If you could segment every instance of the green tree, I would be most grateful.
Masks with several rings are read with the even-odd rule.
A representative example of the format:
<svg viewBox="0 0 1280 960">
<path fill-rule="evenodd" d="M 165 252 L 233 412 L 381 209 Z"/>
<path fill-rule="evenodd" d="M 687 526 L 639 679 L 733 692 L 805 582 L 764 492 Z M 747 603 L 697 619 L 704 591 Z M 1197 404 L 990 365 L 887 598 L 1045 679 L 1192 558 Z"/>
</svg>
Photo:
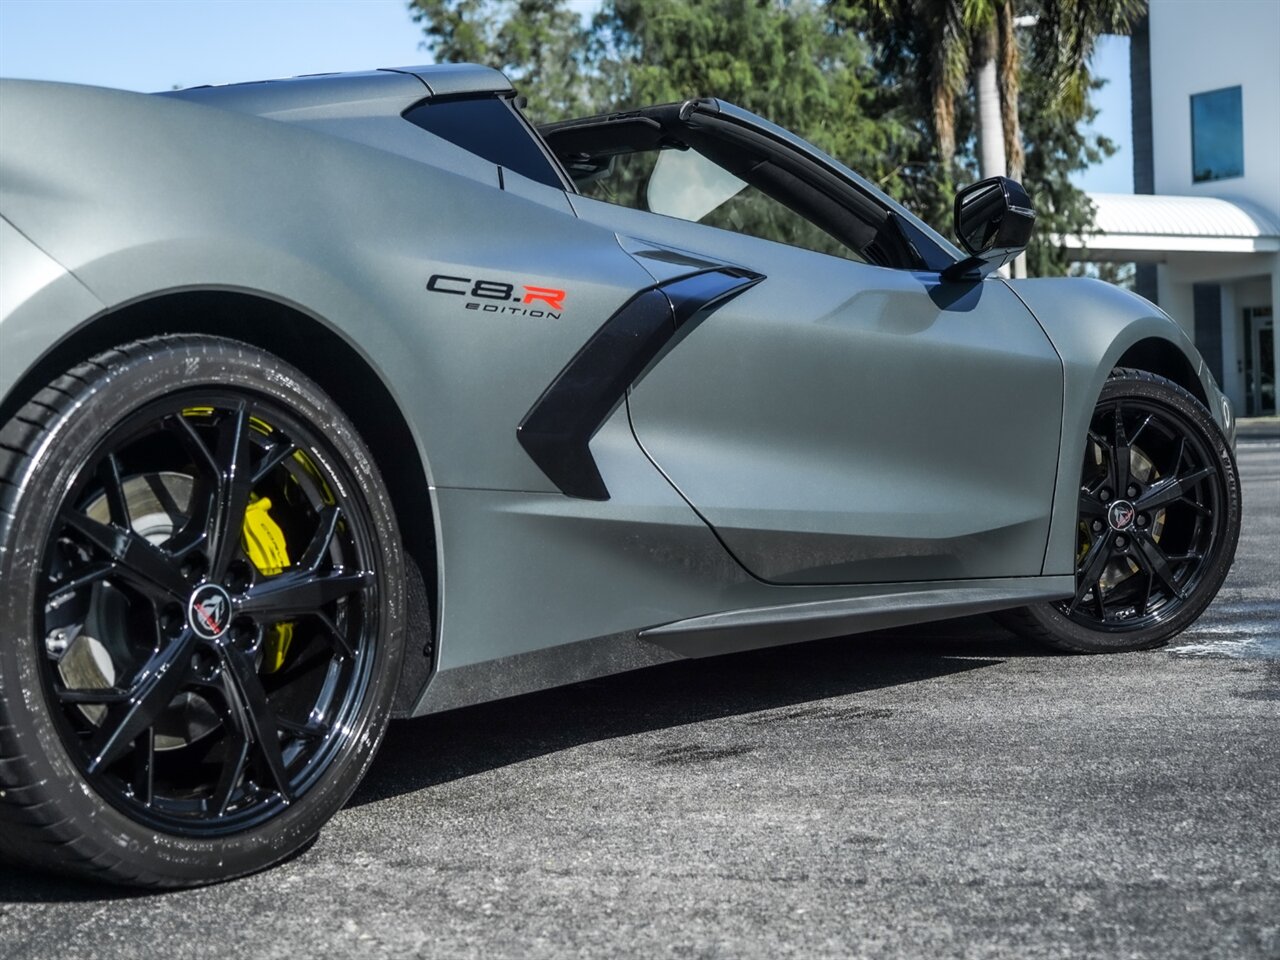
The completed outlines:
<svg viewBox="0 0 1280 960">
<path fill-rule="evenodd" d="M 1105 138 L 1086 136 L 1081 130 L 1094 115 L 1087 96 L 1094 83 L 1087 64 L 1098 37 L 1105 32 L 1125 32 L 1146 3 L 1137 0 L 832 0 L 831 9 L 837 21 L 861 13 L 875 39 L 878 64 L 888 79 L 905 89 L 917 115 L 929 119 L 934 145 L 936 202 L 921 206 L 924 217 L 939 227 L 953 180 L 976 176 L 1008 175 L 1025 182 L 1037 202 L 1039 225 L 1029 257 L 1033 272 L 1062 273 L 1066 268 L 1065 252 L 1048 241 L 1054 236 L 1085 231 L 1093 220 L 1088 198 L 1070 183 L 1069 175 L 1115 150 Z"/>
<path fill-rule="evenodd" d="M 1092 79 L 1087 65 L 1099 35 L 1125 32 L 1146 7 L 1143 0 L 971 0 L 831 0 L 834 17 L 847 18 L 856 11 L 866 13 L 872 33 L 881 35 L 891 54 L 914 65 L 917 83 L 928 90 L 930 111 L 940 160 L 948 166 L 956 155 L 956 101 L 972 88 L 978 122 L 979 170 L 982 176 L 1005 175 L 1020 178 L 1023 160 L 1020 88 L 1028 36 L 1037 76 L 1049 78 L 1048 97 L 1037 102 L 1040 107 L 1059 111 L 1063 119 L 1081 120 L 1087 110 L 1087 95 Z"/>
<path fill-rule="evenodd" d="M 589 87 L 587 55 L 590 35 L 578 14 L 563 0 L 411 0 L 409 7 L 413 20 L 421 25 L 426 36 L 424 45 L 436 62 L 472 62 L 503 70 L 527 99 L 529 115 L 537 122 L 547 122 L 589 112 L 593 103 Z"/>
<path fill-rule="evenodd" d="M 823 6 L 810 0 L 775 2 L 756 0 L 606 0 L 594 22 L 592 57 L 603 81 L 602 92 L 611 107 L 624 108 L 712 95 L 737 104 L 797 132 L 894 193 L 903 193 L 908 158 L 916 149 L 917 132 L 888 110 L 889 99 L 873 71 L 868 44 L 857 30 L 837 29 Z"/>
<path fill-rule="evenodd" d="M 538 122 L 712 94 L 737 103 L 806 137 L 866 176 L 943 232 L 949 233 L 955 183 L 975 179 L 985 170 L 1022 178 L 1038 204 L 1039 226 L 1028 255 L 1032 273 L 1065 273 L 1067 260 L 1050 238 L 1087 231 L 1094 214 L 1086 196 L 1071 184 L 1070 175 L 1113 151 L 1113 144 L 1083 131 L 1093 114 L 1087 94 L 1095 85 L 1087 63 L 1098 35 L 1124 29 L 1145 0 L 607 0 L 589 25 L 563 0 L 413 0 L 409 7 L 426 34 L 426 46 L 437 60 L 487 63 L 507 73 L 529 100 L 529 114 Z"/>
</svg>

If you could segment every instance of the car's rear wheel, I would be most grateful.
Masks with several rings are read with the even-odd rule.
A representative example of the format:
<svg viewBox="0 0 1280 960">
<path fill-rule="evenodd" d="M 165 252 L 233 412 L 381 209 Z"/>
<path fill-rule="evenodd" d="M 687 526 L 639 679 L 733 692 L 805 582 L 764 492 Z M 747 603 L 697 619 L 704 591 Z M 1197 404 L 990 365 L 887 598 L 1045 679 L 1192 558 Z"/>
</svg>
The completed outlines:
<svg viewBox="0 0 1280 960">
<path fill-rule="evenodd" d="M 0 853 L 28 864 L 136 884 L 178 886 L 229 878 L 265 867 L 299 850 L 343 804 L 365 771 L 385 727 L 399 667 L 403 625 L 403 571 L 397 528 L 382 481 L 353 427 L 312 382 L 277 358 L 231 340 L 185 336 L 140 341 L 100 355 L 50 384 L 0 430 L 0 809 Z"/>
<path fill-rule="evenodd" d="M 1077 521 L 1076 590 L 1071 598 L 1014 611 L 999 618 L 1014 630 L 1062 650 L 1087 653 L 1131 651 L 1162 645 L 1197 619 L 1217 593 L 1233 561 L 1241 520 L 1239 480 L 1232 451 L 1211 416 L 1193 396 L 1167 379 L 1140 370 L 1116 370 L 1105 385 L 1093 415 L 1084 452 Z"/>
</svg>

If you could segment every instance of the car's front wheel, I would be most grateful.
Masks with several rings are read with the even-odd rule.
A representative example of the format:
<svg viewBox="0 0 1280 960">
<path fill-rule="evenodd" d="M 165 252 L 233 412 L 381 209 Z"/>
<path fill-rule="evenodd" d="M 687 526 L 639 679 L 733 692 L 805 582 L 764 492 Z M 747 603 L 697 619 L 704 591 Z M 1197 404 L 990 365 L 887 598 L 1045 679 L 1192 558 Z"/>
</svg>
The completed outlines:
<svg viewBox="0 0 1280 960">
<path fill-rule="evenodd" d="M 1107 380 L 1094 412 L 1084 450 L 1077 519 L 1076 586 L 1073 597 L 1011 612 L 999 618 L 1015 631 L 1065 651 L 1089 653 L 1130 651 L 1160 646 L 1194 622 L 1217 594 L 1234 558 L 1241 522 L 1241 496 L 1235 460 L 1227 442 L 1205 408 L 1192 395 L 1169 380 L 1147 372 L 1121 368 Z"/>
<path fill-rule="evenodd" d="M 403 571 L 396 521 L 372 458 L 348 420 L 313 382 L 279 359 L 247 345 L 211 337 L 181 336 L 140 341 L 99 355 L 51 383 L 0 430 L 0 853 L 27 864 L 140 885 L 181 886 L 229 878 L 267 867 L 301 848 L 344 803 L 366 769 L 386 724 L 400 662 L 403 625 Z"/>
</svg>

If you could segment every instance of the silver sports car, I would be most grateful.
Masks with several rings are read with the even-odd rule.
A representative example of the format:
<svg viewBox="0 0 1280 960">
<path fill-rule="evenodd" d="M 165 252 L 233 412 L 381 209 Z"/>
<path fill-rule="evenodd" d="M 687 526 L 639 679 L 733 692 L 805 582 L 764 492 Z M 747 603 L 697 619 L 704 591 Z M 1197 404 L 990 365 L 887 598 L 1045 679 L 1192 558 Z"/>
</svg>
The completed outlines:
<svg viewBox="0 0 1280 960">
<path fill-rule="evenodd" d="M 0 84 L 0 852 L 23 863 L 144 886 L 188 886 L 260 870 L 301 848 L 351 795 L 392 717 L 421 715 L 648 665 L 982 612 L 997 612 L 1012 629 L 1070 652 L 1133 650 L 1162 644 L 1197 618 L 1219 589 L 1233 558 L 1241 516 L 1231 409 L 1181 328 L 1149 302 L 1103 283 L 1078 279 L 1004 280 L 997 271 L 1025 246 L 1036 214 L 1020 185 L 999 177 L 960 190 L 954 211 L 960 250 L 851 170 L 786 130 L 719 99 L 698 99 L 533 128 L 501 73 L 475 66 L 429 66 L 143 94 L 23 80 Z"/>
</svg>

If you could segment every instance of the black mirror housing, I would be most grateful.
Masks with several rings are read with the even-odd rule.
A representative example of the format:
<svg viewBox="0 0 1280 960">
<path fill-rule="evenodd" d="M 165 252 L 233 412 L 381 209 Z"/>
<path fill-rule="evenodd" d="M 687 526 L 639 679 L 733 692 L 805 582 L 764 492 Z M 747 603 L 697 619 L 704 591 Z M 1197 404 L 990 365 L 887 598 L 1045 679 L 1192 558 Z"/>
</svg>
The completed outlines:
<svg viewBox="0 0 1280 960">
<path fill-rule="evenodd" d="M 956 193 L 954 209 L 955 230 L 960 243 L 971 256 L 943 270 L 943 278 L 951 280 L 975 280 L 980 279 L 1012 260 L 1024 251 L 1033 229 L 1036 215 L 1029 196 L 1020 184 L 1006 177 L 994 177 L 966 186 Z"/>
</svg>

